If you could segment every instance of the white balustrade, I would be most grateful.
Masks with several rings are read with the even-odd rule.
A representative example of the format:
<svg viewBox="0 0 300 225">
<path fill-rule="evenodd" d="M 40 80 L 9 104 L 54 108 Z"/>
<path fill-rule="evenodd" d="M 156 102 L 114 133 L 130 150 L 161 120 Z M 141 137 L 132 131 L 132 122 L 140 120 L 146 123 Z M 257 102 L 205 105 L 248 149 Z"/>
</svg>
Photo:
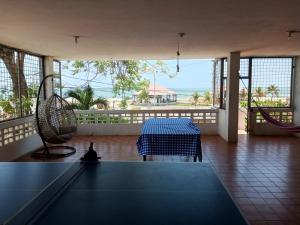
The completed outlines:
<svg viewBox="0 0 300 225">
<path fill-rule="evenodd" d="M 250 125 L 249 129 L 251 134 L 260 135 L 274 135 L 291 134 L 276 127 L 264 120 L 264 119 L 258 110 L 259 109 L 253 108 L 251 112 L 250 113 Z M 265 111 L 270 114 L 273 118 L 281 122 L 286 124 L 291 125 L 293 124 L 294 110 L 291 108 L 264 108 L 264 112 Z"/>
<path fill-rule="evenodd" d="M 30 136 L 36 133 L 33 122 L 33 118 L 31 115 L 30 117 L 26 117 L 12 120 L 3 122 L 0 123 L 0 147 L 2 147 L 8 144 L 21 140 Z"/>
<path fill-rule="evenodd" d="M 195 124 L 199 126 L 203 134 L 218 134 L 218 109 L 191 109 L 183 110 L 179 110 L 77 110 L 76 114 L 78 122 L 78 135 L 138 135 L 143 124 L 147 119 L 154 118 L 190 118 Z"/>
</svg>

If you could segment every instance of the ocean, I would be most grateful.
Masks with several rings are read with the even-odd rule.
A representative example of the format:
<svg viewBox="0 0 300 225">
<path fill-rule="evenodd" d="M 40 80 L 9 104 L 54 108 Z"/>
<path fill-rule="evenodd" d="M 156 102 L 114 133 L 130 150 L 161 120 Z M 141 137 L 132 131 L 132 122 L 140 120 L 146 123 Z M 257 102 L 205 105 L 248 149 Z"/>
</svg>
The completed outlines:
<svg viewBox="0 0 300 225">
<path fill-rule="evenodd" d="M 168 88 L 171 90 L 177 93 L 177 97 L 178 99 L 189 98 L 197 91 L 198 92 L 201 94 L 203 94 L 207 91 L 211 91 L 211 89 L 209 88 Z M 112 88 L 108 88 L 107 87 L 103 88 L 94 88 L 95 96 L 96 97 L 113 98 L 114 96 L 113 91 L 112 93 Z M 65 96 L 66 92 L 70 90 L 70 88 L 62 88 L 63 96 Z M 131 98 L 133 92 L 128 92 L 127 91 L 126 96 Z"/>
</svg>

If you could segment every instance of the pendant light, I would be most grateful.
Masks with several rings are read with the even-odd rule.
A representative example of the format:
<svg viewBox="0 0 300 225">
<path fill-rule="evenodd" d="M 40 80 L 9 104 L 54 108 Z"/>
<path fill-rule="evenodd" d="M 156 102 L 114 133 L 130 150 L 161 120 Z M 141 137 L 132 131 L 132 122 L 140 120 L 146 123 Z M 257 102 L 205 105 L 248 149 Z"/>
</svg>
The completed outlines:
<svg viewBox="0 0 300 225">
<path fill-rule="evenodd" d="M 185 35 L 185 33 L 181 32 L 182 33 L 178 33 L 177 48 L 178 46 L 176 54 L 177 56 L 177 61 L 176 72 L 179 73 L 180 71 L 179 59 L 180 57 L 180 39 L 182 39 Z"/>
</svg>

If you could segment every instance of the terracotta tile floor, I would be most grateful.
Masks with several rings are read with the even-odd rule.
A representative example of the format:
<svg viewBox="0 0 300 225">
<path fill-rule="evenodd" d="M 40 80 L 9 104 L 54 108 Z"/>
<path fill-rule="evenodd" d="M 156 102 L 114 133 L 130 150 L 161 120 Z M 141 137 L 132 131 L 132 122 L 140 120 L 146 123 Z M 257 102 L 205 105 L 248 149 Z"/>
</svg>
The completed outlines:
<svg viewBox="0 0 300 225">
<path fill-rule="evenodd" d="M 249 137 L 246 135 L 240 135 L 238 144 L 229 144 L 224 141 L 218 136 L 202 136 L 202 144 L 204 156 L 204 162 L 208 162 L 214 167 L 216 172 L 227 188 L 251 225 L 292 225 L 300 224 L 300 138 L 290 137 Z M 141 161 L 141 157 L 138 156 L 135 143 L 137 138 L 136 136 L 99 136 L 95 137 L 91 136 L 87 137 L 84 136 L 75 138 L 68 144 L 76 146 L 78 150 L 76 154 L 68 158 L 58 160 L 71 161 L 79 159 L 87 148 L 90 141 L 95 141 L 95 147 L 99 152 L 103 160 L 112 160 Z M 188 161 L 193 159 L 178 157 L 153 157 L 152 160 L 159 160 Z M 28 154 L 16 161 L 35 161 Z"/>
</svg>

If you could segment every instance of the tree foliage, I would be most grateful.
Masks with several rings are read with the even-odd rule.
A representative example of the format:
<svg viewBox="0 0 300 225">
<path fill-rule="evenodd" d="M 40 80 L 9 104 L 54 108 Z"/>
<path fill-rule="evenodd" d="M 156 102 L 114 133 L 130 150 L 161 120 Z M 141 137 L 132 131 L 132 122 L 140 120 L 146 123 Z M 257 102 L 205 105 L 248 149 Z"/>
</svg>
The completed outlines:
<svg viewBox="0 0 300 225">
<path fill-rule="evenodd" d="M 147 89 L 142 89 L 144 90 L 141 90 L 138 96 L 138 99 L 140 103 L 148 103 L 149 101 L 149 93 Z"/>
<path fill-rule="evenodd" d="M 244 88 L 243 87 L 240 91 L 239 96 L 240 96 L 240 100 L 242 101 L 246 100 L 248 95 L 248 91 Z"/>
<path fill-rule="evenodd" d="M 266 92 L 264 91 L 262 87 L 257 87 L 254 92 L 254 95 L 252 95 L 258 99 L 258 102 L 261 98 L 266 96 Z"/>
<path fill-rule="evenodd" d="M 104 98 L 101 97 L 94 99 L 94 92 L 92 88 L 88 85 L 86 87 L 82 89 L 78 88 L 74 90 L 71 90 L 67 92 L 67 96 L 75 99 L 76 101 L 76 103 L 71 104 L 72 108 L 75 109 L 85 110 L 89 110 L 91 107 L 96 105 L 99 108 L 104 108 L 104 109 L 108 108 L 108 101 Z"/>
<path fill-rule="evenodd" d="M 201 95 L 200 96 L 199 92 L 194 92 L 192 96 L 192 104 L 196 106 L 199 104 L 200 99 Z"/>
<path fill-rule="evenodd" d="M 149 83 L 146 79 L 142 79 L 141 74 L 142 68 L 140 61 L 132 60 L 100 60 L 96 61 L 76 61 L 71 64 L 71 70 L 74 75 L 82 73 L 85 73 L 87 77 L 87 82 L 88 84 L 99 75 L 105 76 L 110 78 L 112 82 L 113 93 L 117 96 L 121 96 L 122 100 L 125 101 L 126 96 L 126 92 L 135 91 L 141 90 L 145 88 L 146 84 Z"/>
<path fill-rule="evenodd" d="M 271 100 L 272 102 L 274 97 L 278 97 L 279 93 L 279 88 L 275 85 L 273 84 L 268 87 L 267 88 L 267 93 L 271 95 Z"/>
<path fill-rule="evenodd" d="M 149 73 L 157 75 L 167 75 L 171 78 L 175 77 L 176 75 L 176 73 L 171 72 L 171 70 L 170 69 L 166 63 L 160 60 L 154 61 L 156 62 L 151 63 L 148 61 L 141 61 L 141 72 L 144 73 Z"/>
<path fill-rule="evenodd" d="M 204 94 L 204 102 L 207 104 L 211 104 L 212 102 L 212 95 L 210 91 L 206 91 Z"/>
</svg>

